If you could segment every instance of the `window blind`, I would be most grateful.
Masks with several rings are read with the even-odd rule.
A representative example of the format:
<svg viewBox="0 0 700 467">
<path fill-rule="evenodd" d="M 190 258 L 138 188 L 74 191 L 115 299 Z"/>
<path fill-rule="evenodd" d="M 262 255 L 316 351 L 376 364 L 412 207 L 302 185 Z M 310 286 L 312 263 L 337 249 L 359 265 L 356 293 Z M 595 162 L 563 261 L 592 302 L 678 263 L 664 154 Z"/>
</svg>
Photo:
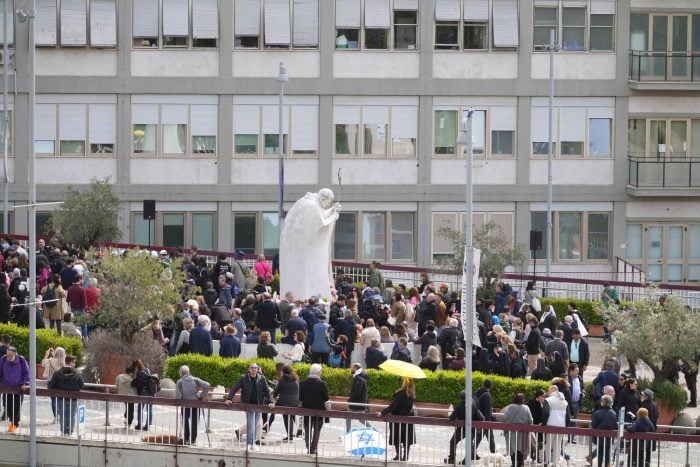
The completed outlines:
<svg viewBox="0 0 700 467">
<path fill-rule="evenodd" d="M 87 22 L 86 0 L 61 0 L 61 45 L 85 45 L 87 40 Z"/>
<path fill-rule="evenodd" d="M 389 121 L 389 108 L 386 106 L 363 106 L 363 124 L 387 124 Z"/>
<path fill-rule="evenodd" d="M 463 13 L 463 19 L 466 21 L 489 21 L 489 0 L 464 0 Z"/>
<path fill-rule="evenodd" d="M 392 138 L 403 138 L 408 139 L 417 138 L 417 106 L 394 106 L 391 110 L 391 122 L 392 128 L 391 130 Z"/>
<path fill-rule="evenodd" d="M 101 144 L 116 144 L 116 104 L 91 104 L 89 107 L 89 137 L 90 143 Z"/>
<path fill-rule="evenodd" d="M 234 34 L 237 36 L 260 36 L 260 0 L 235 0 L 234 9 Z"/>
<path fill-rule="evenodd" d="M 616 2 L 613 0 L 591 0 L 591 4 L 590 8 L 591 14 L 616 14 Z"/>
<path fill-rule="evenodd" d="M 460 21 L 460 0 L 436 0 L 435 5 L 435 17 L 436 21 Z"/>
<path fill-rule="evenodd" d="M 418 10 L 418 0 L 394 0 L 394 10 Z"/>
<path fill-rule="evenodd" d="M 391 25 L 391 16 L 389 0 L 365 0 L 365 8 L 364 12 L 365 16 L 365 27 L 368 28 L 389 29 Z"/>
<path fill-rule="evenodd" d="M 263 134 L 279 134 L 279 120 L 278 105 L 263 105 Z M 283 106 L 283 133 L 288 135 L 288 106 Z"/>
<path fill-rule="evenodd" d="M 115 0 L 91 0 L 90 5 L 90 43 L 94 46 L 116 46 L 117 42 L 117 26 L 116 5 Z"/>
<path fill-rule="evenodd" d="M 234 134 L 259 134 L 260 128 L 260 108 L 256 105 L 234 105 L 233 108 L 234 130 Z"/>
<path fill-rule="evenodd" d="M 56 104 L 36 104 L 35 115 L 35 140 L 47 140 L 56 141 Z"/>
<path fill-rule="evenodd" d="M 13 44 L 14 32 L 14 4 L 13 0 L 0 0 L 0 44 L 4 44 L 4 33 L 2 13 L 4 11 L 5 3 L 7 3 L 8 18 L 7 19 L 8 24 L 7 35 L 7 44 Z"/>
<path fill-rule="evenodd" d="M 291 138 L 292 150 L 298 150 L 313 151 L 317 150 L 318 142 L 318 129 L 319 123 L 318 110 L 318 106 L 308 106 L 296 105 L 292 107 L 292 133 Z"/>
<path fill-rule="evenodd" d="M 319 7 L 318 0 L 294 0 L 293 7 L 293 46 L 305 46 L 314 47 L 318 46 L 319 28 Z"/>
<path fill-rule="evenodd" d="M 360 124 L 360 106 L 335 106 L 334 111 L 334 120 L 336 124 Z"/>
<path fill-rule="evenodd" d="M 188 124 L 188 105 L 172 104 L 168 104 L 166 105 L 162 105 L 161 110 L 161 120 L 163 124 Z"/>
<path fill-rule="evenodd" d="M 494 47 L 514 48 L 519 46 L 519 33 L 518 10 L 517 0 L 493 0 L 493 33 Z"/>
<path fill-rule="evenodd" d="M 495 130 L 516 131 L 516 107 L 495 106 L 490 108 L 490 124 L 491 130 Z"/>
<path fill-rule="evenodd" d="M 139 0 L 133 2 L 132 12 L 133 24 L 133 36 L 146 38 L 151 37 L 157 37 L 159 32 L 158 0 Z"/>
<path fill-rule="evenodd" d="M 158 106 L 155 104 L 132 104 L 132 124 L 158 124 Z"/>
<path fill-rule="evenodd" d="M 531 130 L 532 142 L 548 142 L 548 137 L 549 126 L 548 119 L 548 107 L 532 107 L 531 112 Z M 557 138 L 557 117 L 556 108 L 554 108 L 553 119 L 553 141 L 556 142 Z"/>
<path fill-rule="evenodd" d="M 562 107 L 559 109 L 560 123 L 560 141 L 585 141 L 586 116 L 585 108 L 577 107 Z"/>
<path fill-rule="evenodd" d="M 163 7 L 163 36 L 189 36 L 189 9 L 188 0 L 163 0 L 162 9 Z"/>
<path fill-rule="evenodd" d="M 86 106 L 83 104 L 61 104 L 59 107 L 59 132 L 60 140 L 71 140 L 84 141 L 86 132 Z"/>
<path fill-rule="evenodd" d="M 193 136 L 217 136 L 218 116 L 217 114 L 218 110 L 218 105 L 191 105 L 192 133 Z"/>
<path fill-rule="evenodd" d="M 217 0 L 192 0 L 192 22 L 193 38 L 198 39 L 218 39 L 219 34 L 218 23 L 219 14 L 218 11 Z"/>
<path fill-rule="evenodd" d="M 56 0 L 35 0 L 36 15 L 35 24 L 35 39 L 36 45 L 56 45 L 57 37 L 57 19 Z"/>
<path fill-rule="evenodd" d="M 264 7 L 265 41 L 265 45 L 289 45 L 291 40 L 289 0 L 265 0 Z"/>
<path fill-rule="evenodd" d="M 335 7 L 336 5 L 336 28 L 359 28 L 361 24 L 361 9 L 360 0 L 336 0 Z"/>
</svg>

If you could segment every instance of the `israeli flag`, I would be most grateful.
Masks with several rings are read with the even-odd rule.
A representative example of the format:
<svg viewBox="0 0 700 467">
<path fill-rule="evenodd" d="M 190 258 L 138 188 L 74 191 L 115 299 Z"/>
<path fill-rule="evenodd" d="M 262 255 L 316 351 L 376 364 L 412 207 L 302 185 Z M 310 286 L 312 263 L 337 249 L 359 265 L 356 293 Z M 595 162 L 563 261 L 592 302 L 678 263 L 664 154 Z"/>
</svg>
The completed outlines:
<svg viewBox="0 0 700 467">
<path fill-rule="evenodd" d="M 386 443 L 385 437 L 375 428 L 367 427 L 361 428 L 354 428 L 344 436 L 345 451 L 354 456 L 365 456 L 384 455 L 385 451 Z"/>
</svg>

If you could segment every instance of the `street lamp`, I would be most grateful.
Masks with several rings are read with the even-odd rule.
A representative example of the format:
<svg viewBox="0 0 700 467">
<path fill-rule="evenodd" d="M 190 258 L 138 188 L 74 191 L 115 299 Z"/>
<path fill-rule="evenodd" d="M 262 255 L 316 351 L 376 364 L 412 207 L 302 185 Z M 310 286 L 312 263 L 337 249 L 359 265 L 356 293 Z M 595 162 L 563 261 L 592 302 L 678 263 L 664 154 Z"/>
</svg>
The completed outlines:
<svg viewBox="0 0 700 467">
<path fill-rule="evenodd" d="M 465 447 L 466 451 L 465 460 L 465 467 L 471 467 L 472 421 L 468 402 L 472 400 L 472 359 L 473 335 L 472 331 L 474 323 L 473 280 L 474 271 L 473 267 L 473 228 L 472 224 L 473 212 L 473 153 L 472 120 L 474 111 L 470 107 L 462 121 L 462 127 L 456 142 L 462 149 L 466 148 L 466 217 L 464 263 L 464 279 L 461 316 L 467 358 L 465 360 L 465 401 L 467 401 L 467 409 L 465 409 Z"/>
<path fill-rule="evenodd" d="M 547 194 L 547 211 L 546 244 L 546 271 L 547 287 L 548 287 L 548 280 L 551 272 L 552 250 L 552 242 L 553 226 L 552 222 L 553 178 L 553 126 L 554 122 L 553 115 L 554 87 L 554 52 L 558 50 L 555 41 L 555 31 L 553 28 L 550 32 L 548 48 L 549 52 L 549 91 L 548 114 L 548 154 L 547 165 L 548 169 Z M 544 295 L 546 295 L 547 289 L 543 288 Z"/>
<path fill-rule="evenodd" d="M 284 63 L 280 63 L 279 72 L 277 79 L 278 85 L 278 97 L 279 95 L 278 107 L 279 129 L 278 139 L 279 151 L 279 193 L 278 216 L 278 232 L 281 240 L 282 225 L 284 218 L 284 206 L 283 208 L 284 199 L 284 130 L 283 126 L 284 122 L 283 112 L 284 90 L 285 83 L 289 81 L 286 68 Z"/>
</svg>

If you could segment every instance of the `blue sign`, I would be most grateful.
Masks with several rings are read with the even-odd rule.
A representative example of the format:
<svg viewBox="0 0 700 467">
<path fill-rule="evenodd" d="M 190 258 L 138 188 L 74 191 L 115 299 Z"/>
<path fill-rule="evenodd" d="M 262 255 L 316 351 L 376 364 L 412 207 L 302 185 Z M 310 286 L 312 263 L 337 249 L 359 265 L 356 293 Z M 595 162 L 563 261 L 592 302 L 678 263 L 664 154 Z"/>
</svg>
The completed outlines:
<svg viewBox="0 0 700 467">
<path fill-rule="evenodd" d="M 84 425 L 86 417 L 85 416 L 85 405 L 81 404 L 78 407 L 78 421 L 80 425 Z"/>
</svg>

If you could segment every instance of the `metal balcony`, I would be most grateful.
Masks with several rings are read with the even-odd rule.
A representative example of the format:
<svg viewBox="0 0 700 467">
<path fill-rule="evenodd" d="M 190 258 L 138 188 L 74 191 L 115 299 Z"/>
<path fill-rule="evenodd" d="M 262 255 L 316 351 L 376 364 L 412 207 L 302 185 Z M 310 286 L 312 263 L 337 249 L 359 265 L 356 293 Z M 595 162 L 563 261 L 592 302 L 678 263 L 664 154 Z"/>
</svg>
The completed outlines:
<svg viewBox="0 0 700 467">
<path fill-rule="evenodd" d="M 653 158 L 628 155 L 628 193 L 638 196 L 697 196 L 700 192 L 700 158 Z"/>
<path fill-rule="evenodd" d="M 670 51 L 630 51 L 629 70 L 630 88 L 645 90 L 685 90 L 700 89 L 700 52 Z"/>
</svg>

